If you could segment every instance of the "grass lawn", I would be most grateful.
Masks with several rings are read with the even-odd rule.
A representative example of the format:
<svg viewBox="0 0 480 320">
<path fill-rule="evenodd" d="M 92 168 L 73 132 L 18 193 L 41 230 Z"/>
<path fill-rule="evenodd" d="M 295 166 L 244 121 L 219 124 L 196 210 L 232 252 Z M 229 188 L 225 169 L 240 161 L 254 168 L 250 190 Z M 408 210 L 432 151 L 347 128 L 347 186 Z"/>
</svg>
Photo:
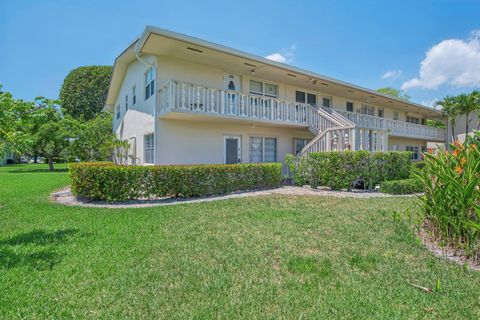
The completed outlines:
<svg viewBox="0 0 480 320">
<path fill-rule="evenodd" d="M 141 209 L 99 209 L 68 207 L 50 203 L 48 199 L 49 192 L 69 184 L 68 173 L 65 168 L 59 172 L 49 173 L 43 164 L 0 167 L 0 317 L 5 319 L 126 318 L 206 319 L 211 318 L 281 318 L 310 319 L 349 318 L 353 319 L 480 318 L 480 273 L 466 271 L 460 266 L 445 263 L 429 254 L 404 225 L 394 227 L 393 211 L 403 212 L 412 205 L 412 198 L 358 199 L 341 199 L 322 197 L 271 196 Z M 441 289 L 429 294 L 411 286 L 408 282 L 435 289 L 437 278 Z"/>
</svg>

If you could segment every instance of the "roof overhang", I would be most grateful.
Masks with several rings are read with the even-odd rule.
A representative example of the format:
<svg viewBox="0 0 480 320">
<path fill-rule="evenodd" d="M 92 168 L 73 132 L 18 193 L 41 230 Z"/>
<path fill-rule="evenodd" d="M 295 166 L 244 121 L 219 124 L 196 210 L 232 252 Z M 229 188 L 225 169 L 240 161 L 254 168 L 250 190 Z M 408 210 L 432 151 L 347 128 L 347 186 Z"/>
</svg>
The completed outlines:
<svg viewBox="0 0 480 320">
<path fill-rule="evenodd" d="M 363 102 L 367 104 L 373 104 L 409 112 L 413 114 L 418 113 L 430 118 L 442 118 L 442 113 L 438 110 L 419 104 L 382 94 L 376 91 L 361 87 L 313 72 L 274 61 L 245 52 L 182 34 L 151 26 L 147 26 L 141 36 L 130 45 L 115 61 L 114 69 L 106 104 L 113 105 L 128 65 L 134 60 L 136 54 L 150 54 L 160 56 L 171 56 L 182 59 L 212 66 L 229 72 L 248 75 L 255 73 L 255 77 L 287 84 Z"/>
</svg>

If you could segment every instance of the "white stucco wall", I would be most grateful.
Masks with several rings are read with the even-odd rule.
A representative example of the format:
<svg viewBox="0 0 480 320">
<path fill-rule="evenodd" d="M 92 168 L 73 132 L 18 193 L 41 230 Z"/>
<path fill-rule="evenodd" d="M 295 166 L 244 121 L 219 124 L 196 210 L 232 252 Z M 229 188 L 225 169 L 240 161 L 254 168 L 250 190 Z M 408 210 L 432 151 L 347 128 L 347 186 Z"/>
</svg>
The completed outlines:
<svg viewBox="0 0 480 320">
<path fill-rule="evenodd" d="M 158 124 L 159 132 L 159 138 L 157 142 L 157 163 L 162 164 L 193 164 L 200 163 L 204 164 L 225 163 L 225 158 L 224 139 L 225 135 L 233 135 L 241 137 L 241 155 L 242 163 L 249 163 L 249 137 L 266 137 L 277 138 L 277 161 L 283 162 L 286 154 L 293 153 L 293 138 L 303 138 L 310 139 L 314 136 L 306 129 L 294 129 L 274 127 L 266 127 L 248 124 L 243 124 L 216 122 L 207 122 L 166 119 L 166 120 L 161 119 Z"/>
<path fill-rule="evenodd" d="M 129 159 L 129 163 L 144 163 L 144 158 L 143 139 L 146 134 L 154 133 L 154 111 L 157 95 L 155 94 L 147 99 L 145 99 L 145 74 L 150 66 L 140 61 L 136 60 L 129 65 L 125 75 L 118 95 L 114 106 L 113 121 L 113 125 L 114 131 L 120 139 L 127 140 L 130 144 L 130 156 L 137 156 L 137 160 Z M 143 59 L 149 63 L 155 64 L 157 59 L 153 56 L 144 56 Z M 133 105 L 133 89 L 134 85 L 136 89 L 136 103 Z M 128 110 L 126 110 L 126 103 L 125 97 L 128 96 Z M 117 111 L 120 110 L 120 116 L 117 120 Z"/>
</svg>

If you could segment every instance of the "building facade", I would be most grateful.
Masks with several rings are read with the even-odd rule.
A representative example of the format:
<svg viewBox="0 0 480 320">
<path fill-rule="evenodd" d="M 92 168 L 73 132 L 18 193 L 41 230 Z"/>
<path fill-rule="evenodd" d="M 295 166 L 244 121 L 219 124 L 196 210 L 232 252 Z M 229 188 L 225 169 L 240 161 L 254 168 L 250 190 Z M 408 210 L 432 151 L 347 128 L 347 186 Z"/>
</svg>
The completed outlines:
<svg viewBox="0 0 480 320">
<path fill-rule="evenodd" d="M 418 159 L 428 143 L 445 143 L 446 130 L 427 126 L 427 119 L 443 119 L 440 112 L 424 106 L 395 98 L 331 78 L 192 37 L 149 26 L 116 60 L 105 108 L 114 113 L 113 130 L 122 139 L 130 142 L 129 164 L 176 164 L 260 162 L 283 161 L 286 155 L 318 151 L 344 150 L 395 151 L 413 151 L 413 159 Z"/>
</svg>

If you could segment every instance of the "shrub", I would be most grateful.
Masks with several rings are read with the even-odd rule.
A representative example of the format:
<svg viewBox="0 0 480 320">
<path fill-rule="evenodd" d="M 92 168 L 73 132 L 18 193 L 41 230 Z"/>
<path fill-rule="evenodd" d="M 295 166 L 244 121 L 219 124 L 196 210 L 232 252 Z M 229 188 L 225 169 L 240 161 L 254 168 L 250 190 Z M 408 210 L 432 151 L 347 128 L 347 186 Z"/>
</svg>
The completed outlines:
<svg viewBox="0 0 480 320">
<path fill-rule="evenodd" d="M 307 156 L 303 157 L 299 157 L 287 156 L 286 161 L 290 168 L 294 183 L 301 185 L 309 183 L 314 188 L 320 185 L 328 186 L 335 190 L 344 189 L 350 189 L 355 181 L 362 179 L 365 185 L 371 188 L 383 181 L 402 179 L 408 178 L 410 173 L 410 152 L 377 152 L 373 153 L 366 151 L 344 151 L 340 152 L 331 152 L 311 153 Z"/>
<path fill-rule="evenodd" d="M 280 185 L 282 178 L 282 165 L 278 163 L 219 165 L 173 165 L 151 166 L 124 166 L 107 163 L 98 162 L 96 163 L 86 163 L 70 164 L 70 174 L 72 182 L 72 192 L 76 195 L 91 200 L 122 201 L 132 199 L 173 196 L 178 197 L 193 197 L 220 194 L 262 187 L 272 187 Z"/>
<path fill-rule="evenodd" d="M 463 145 L 457 142 L 451 146 L 451 151 L 440 152 L 436 155 L 428 153 L 424 154 L 425 168 L 415 175 L 421 180 L 425 193 L 419 204 L 425 217 L 436 234 L 446 242 L 462 248 L 467 248 L 467 252 L 478 254 L 480 247 L 480 153 L 479 147 L 480 139 L 480 132 L 476 132 L 473 136 L 468 136 Z"/>
<path fill-rule="evenodd" d="M 423 187 L 421 183 L 418 179 L 412 178 L 397 180 L 386 181 L 382 182 L 380 186 L 380 191 L 384 193 L 393 194 L 408 194 L 419 193 L 423 191 Z"/>
</svg>

